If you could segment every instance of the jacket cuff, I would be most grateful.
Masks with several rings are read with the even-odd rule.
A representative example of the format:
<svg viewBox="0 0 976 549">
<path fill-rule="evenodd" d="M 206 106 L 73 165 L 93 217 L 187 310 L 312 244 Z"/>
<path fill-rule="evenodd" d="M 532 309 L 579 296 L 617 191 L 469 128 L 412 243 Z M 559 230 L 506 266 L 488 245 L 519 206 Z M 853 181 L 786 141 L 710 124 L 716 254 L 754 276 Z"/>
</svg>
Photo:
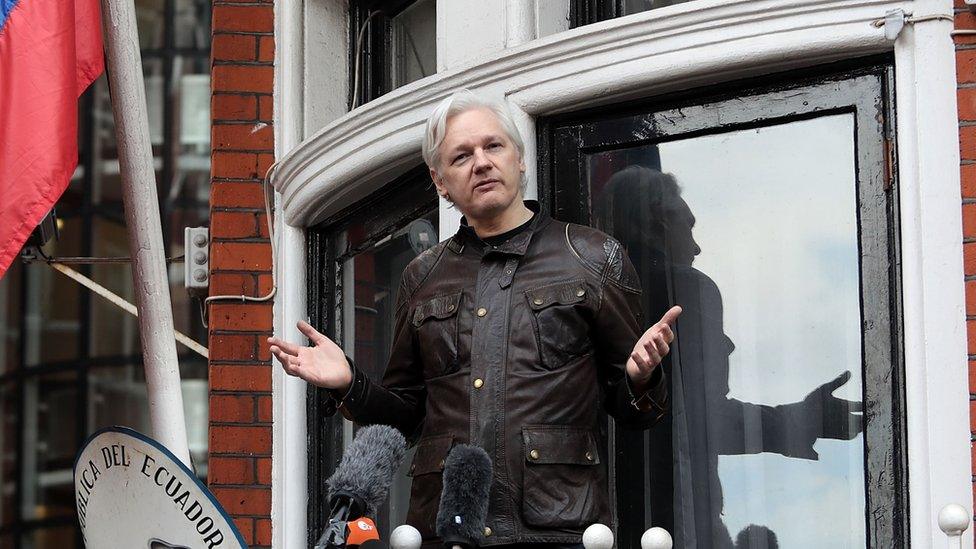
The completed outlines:
<svg viewBox="0 0 976 549">
<path fill-rule="evenodd" d="M 356 368 L 353 359 L 345 355 L 345 357 L 352 374 L 352 382 L 347 390 L 341 391 L 330 389 L 327 391 L 330 397 L 327 407 L 325 411 L 326 416 L 330 416 L 334 414 L 336 410 L 345 408 L 350 402 L 357 401 L 362 401 L 362 396 L 365 392 L 365 384 L 369 382 L 367 376 Z M 355 394 L 358 389 L 359 393 Z"/>
<path fill-rule="evenodd" d="M 657 366 L 648 382 L 648 388 L 641 395 L 636 395 L 635 389 L 632 381 L 629 376 L 625 375 L 627 388 L 631 406 L 638 411 L 643 413 L 654 412 L 658 419 L 666 413 L 668 405 L 667 400 L 668 392 L 667 394 L 666 378 L 661 365 Z"/>
</svg>

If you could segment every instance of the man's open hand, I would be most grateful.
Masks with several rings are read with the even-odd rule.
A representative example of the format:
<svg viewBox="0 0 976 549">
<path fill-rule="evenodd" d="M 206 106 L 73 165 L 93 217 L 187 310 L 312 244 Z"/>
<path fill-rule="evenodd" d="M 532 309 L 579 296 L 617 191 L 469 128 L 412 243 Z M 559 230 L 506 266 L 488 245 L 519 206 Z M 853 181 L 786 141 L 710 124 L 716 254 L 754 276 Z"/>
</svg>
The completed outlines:
<svg viewBox="0 0 976 549">
<path fill-rule="evenodd" d="M 661 320 L 649 328 L 640 338 L 636 344 L 626 365 L 627 373 L 636 386 L 641 387 L 649 381 L 655 369 L 669 352 L 671 343 L 675 338 L 673 330 L 676 320 L 682 311 L 681 306 L 674 306 L 665 313 Z"/>
<path fill-rule="evenodd" d="M 287 374 L 298 377 L 316 386 L 344 391 L 352 384 L 351 369 L 347 361 L 343 350 L 327 337 L 316 330 L 309 324 L 300 320 L 296 325 L 314 346 L 310 347 L 300 346 L 272 337 L 268 338 L 271 353 L 279 360 Z"/>
</svg>

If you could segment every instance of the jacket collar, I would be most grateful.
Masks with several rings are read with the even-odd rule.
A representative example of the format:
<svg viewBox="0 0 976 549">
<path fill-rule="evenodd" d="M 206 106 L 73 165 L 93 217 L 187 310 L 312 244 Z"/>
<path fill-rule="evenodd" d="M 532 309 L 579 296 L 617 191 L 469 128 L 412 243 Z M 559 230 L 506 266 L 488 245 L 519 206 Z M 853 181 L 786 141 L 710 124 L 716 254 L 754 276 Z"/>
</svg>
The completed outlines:
<svg viewBox="0 0 976 549">
<path fill-rule="evenodd" d="M 460 255 L 465 247 L 471 247 L 481 253 L 494 252 L 521 256 L 525 254 L 534 234 L 547 225 L 552 220 L 549 216 L 541 213 L 539 203 L 534 200 L 524 200 L 525 206 L 535 213 L 528 228 L 504 242 L 491 248 L 478 236 L 473 228 L 468 223 L 465 217 L 461 218 L 460 226 L 457 232 L 452 238 L 448 245 L 450 250 Z"/>
</svg>

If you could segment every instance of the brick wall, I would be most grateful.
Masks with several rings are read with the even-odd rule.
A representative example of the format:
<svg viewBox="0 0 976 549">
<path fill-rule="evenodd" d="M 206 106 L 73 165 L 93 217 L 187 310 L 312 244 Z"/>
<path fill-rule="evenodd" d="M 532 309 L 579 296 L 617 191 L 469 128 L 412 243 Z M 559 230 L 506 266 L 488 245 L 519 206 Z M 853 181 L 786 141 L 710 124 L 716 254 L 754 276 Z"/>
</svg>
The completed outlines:
<svg viewBox="0 0 976 549">
<path fill-rule="evenodd" d="M 214 0 L 213 5 L 212 80 L 211 269 L 210 295 L 266 295 L 271 287 L 271 254 L 263 203 L 261 179 L 273 160 L 272 100 L 274 69 L 273 0 Z M 208 480 L 211 490 L 234 519 L 250 547 L 271 547 L 271 370 L 270 355 L 264 340 L 272 331 L 272 303 L 248 304 L 218 302 L 211 305 L 209 313 L 210 385 L 210 454 Z"/>
<path fill-rule="evenodd" d="M 976 435 L 976 36 L 963 36 L 955 36 L 957 75 L 957 90 L 960 134 L 961 178 L 966 306 L 968 340 L 971 441 Z M 955 0 L 955 29 L 976 29 L 976 16 L 969 12 L 962 0 Z M 971 442 L 973 454 L 974 501 L 976 499 L 976 446 Z"/>
</svg>

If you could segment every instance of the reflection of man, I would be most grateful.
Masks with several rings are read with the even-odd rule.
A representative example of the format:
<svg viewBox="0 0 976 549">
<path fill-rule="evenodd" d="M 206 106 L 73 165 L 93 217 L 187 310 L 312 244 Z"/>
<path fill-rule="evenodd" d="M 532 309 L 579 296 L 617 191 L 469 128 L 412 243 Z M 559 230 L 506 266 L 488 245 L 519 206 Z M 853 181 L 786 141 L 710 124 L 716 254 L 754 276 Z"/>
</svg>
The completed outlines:
<svg viewBox="0 0 976 549">
<path fill-rule="evenodd" d="M 340 348 L 305 323 L 298 326 L 316 346 L 302 347 L 272 338 L 271 349 L 288 373 L 330 389 L 344 415 L 358 422 L 388 424 L 419 440 L 410 473 L 414 477 L 407 522 L 419 528 L 427 543 L 434 543 L 433 525 L 438 505 L 444 460 L 453 445 L 467 443 L 483 447 L 494 461 L 484 545 L 578 547 L 582 530 L 594 522 L 610 523 L 605 448 L 600 443 L 601 407 L 622 423 L 647 428 L 663 415 L 667 402 L 666 383 L 659 365 L 673 338 L 671 326 L 681 309 L 676 307 L 642 335 L 638 318 L 641 294 L 636 273 L 617 242 L 594 229 L 557 222 L 539 212 L 535 203 L 523 203 L 524 146 L 506 107 L 463 91 L 440 104 L 429 118 L 424 143 L 424 157 L 438 192 L 465 215 L 457 235 L 418 256 L 405 270 L 398 292 L 391 357 L 381 385 L 350 365 Z"/>
<path fill-rule="evenodd" d="M 777 453 L 789 457 L 818 459 L 812 444 L 821 438 L 849 440 L 861 432 L 860 405 L 830 395 L 850 378 L 849 371 L 812 391 L 802 402 L 774 407 L 747 403 L 729 397 L 729 356 L 735 347 L 724 332 L 722 298 L 717 286 L 709 277 L 691 266 L 700 249 L 691 232 L 696 221 L 673 176 L 645 167 L 631 166 L 612 175 L 594 208 L 595 224 L 617 238 L 626 248 L 646 289 L 643 307 L 649 315 L 668 308 L 671 299 L 682 304 L 679 347 L 665 364 L 671 383 L 672 408 L 665 421 L 651 432 L 651 462 L 660 465 L 651 471 L 657 497 L 652 502 L 652 521 L 673 530 L 677 547 L 730 547 L 734 546 L 720 515 L 723 508 L 722 488 L 717 471 L 718 455 Z M 738 535 L 736 547 L 775 547 L 776 535 L 762 527 L 752 526 Z M 665 494 L 673 489 L 673 500 L 669 501 Z"/>
</svg>

